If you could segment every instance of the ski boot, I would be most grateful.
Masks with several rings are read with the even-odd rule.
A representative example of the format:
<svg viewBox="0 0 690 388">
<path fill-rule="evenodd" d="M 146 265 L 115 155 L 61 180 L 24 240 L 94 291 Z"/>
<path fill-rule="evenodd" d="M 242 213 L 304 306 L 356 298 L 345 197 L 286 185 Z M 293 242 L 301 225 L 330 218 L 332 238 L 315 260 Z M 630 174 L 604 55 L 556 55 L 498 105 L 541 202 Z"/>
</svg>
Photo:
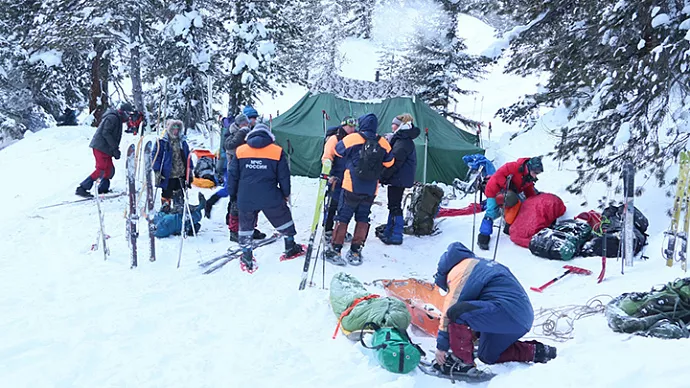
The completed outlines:
<svg viewBox="0 0 690 388">
<path fill-rule="evenodd" d="M 489 250 L 489 245 L 490 237 L 489 235 L 479 234 L 477 238 L 477 244 L 480 249 L 485 250 Z"/>
<path fill-rule="evenodd" d="M 280 260 L 281 262 L 293 259 L 305 253 L 306 247 L 299 244 L 295 243 L 294 236 L 286 236 L 284 240 L 285 246 L 285 252 L 281 255 Z"/>
</svg>

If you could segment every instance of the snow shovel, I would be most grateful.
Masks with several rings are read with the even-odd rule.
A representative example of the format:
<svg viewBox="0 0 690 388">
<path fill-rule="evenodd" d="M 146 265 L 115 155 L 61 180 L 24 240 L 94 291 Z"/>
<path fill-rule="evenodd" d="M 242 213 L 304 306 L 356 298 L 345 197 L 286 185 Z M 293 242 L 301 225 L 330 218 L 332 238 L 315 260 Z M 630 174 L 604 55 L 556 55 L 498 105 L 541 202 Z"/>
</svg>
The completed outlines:
<svg viewBox="0 0 690 388">
<path fill-rule="evenodd" d="M 569 265 L 565 265 L 566 271 L 561 275 L 551 280 L 540 287 L 530 287 L 531 290 L 537 292 L 541 293 L 546 288 L 569 274 L 590 275 L 592 274 L 592 271 L 582 268 Z"/>
</svg>

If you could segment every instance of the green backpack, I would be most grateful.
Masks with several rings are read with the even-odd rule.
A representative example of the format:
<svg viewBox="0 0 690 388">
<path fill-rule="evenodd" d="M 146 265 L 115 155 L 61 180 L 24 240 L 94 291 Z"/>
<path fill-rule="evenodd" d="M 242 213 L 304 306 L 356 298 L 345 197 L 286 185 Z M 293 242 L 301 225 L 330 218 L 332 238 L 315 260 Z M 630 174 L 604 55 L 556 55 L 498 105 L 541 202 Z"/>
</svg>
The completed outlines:
<svg viewBox="0 0 690 388">
<path fill-rule="evenodd" d="M 382 328 L 373 322 L 366 322 L 361 332 L 360 341 L 365 348 L 376 350 L 376 356 L 379 363 L 384 369 L 394 373 L 406 374 L 415 369 L 418 365 L 424 353 L 419 346 L 411 342 L 406 332 L 402 332 L 395 328 L 386 327 Z M 375 330 L 372 341 L 372 346 L 367 346 L 363 340 L 364 330 L 369 327 Z"/>
</svg>

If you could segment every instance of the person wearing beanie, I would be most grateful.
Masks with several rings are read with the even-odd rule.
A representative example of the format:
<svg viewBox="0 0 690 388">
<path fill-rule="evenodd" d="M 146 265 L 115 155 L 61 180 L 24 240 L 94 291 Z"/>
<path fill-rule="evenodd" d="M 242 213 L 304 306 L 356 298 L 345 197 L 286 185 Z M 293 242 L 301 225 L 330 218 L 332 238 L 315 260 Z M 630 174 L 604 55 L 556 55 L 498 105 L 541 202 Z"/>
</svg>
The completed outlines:
<svg viewBox="0 0 690 388">
<path fill-rule="evenodd" d="M 487 198 L 485 215 L 480 226 L 480 232 L 478 236 L 477 242 L 480 249 L 487 250 L 493 228 L 493 221 L 502 215 L 500 211 L 500 206 L 505 205 L 506 210 L 511 208 L 519 203 L 520 199 L 519 195 L 523 193 L 526 198 L 532 197 L 538 194 L 533 184 L 537 181 L 537 175 L 543 172 L 543 168 L 541 157 L 533 157 L 531 158 L 521 158 L 516 161 L 507 163 L 502 166 L 492 175 L 487 183 L 484 193 Z M 509 223 L 506 222 L 505 234 L 509 229 Z M 510 177 L 510 185 L 508 186 L 508 177 Z"/>
<path fill-rule="evenodd" d="M 90 192 L 96 180 L 101 179 L 98 189 L 99 194 L 109 193 L 110 181 L 114 176 L 115 170 L 112 158 L 119 159 L 121 155 L 119 148 L 123 130 L 122 125 L 128 121 L 130 114 L 134 109 L 131 104 L 124 102 L 118 110 L 108 109 L 101 118 L 101 121 L 89 145 L 92 149 L 96 164 L 95 170 L 80 183 L 76 189 L 75 194 L 82 197 L 89 198 L 94 197 Z"/>
<path fill-rule="evenodd" d="M 392 125 L 393 135 L 390 142 L 395 159 L 393 166 L 384 170 L 380 183 L 388 185 L 387 193 L 388 199 L 388 221 L 382 231 L 377 227 L 377 235 L 386 245 L 401 245 L 403 240 L 404 221 L 402 203 L 404 190 L 413 186 L 417 165 L 416 150 L 414 141 L 421 133 L 420 129 L 413 125 L 413 118 L 409 113 L 394 117 Z"/>
<path fill-rule="evenodd" d="M 246 137 L 250 130 L 248 117 L 243 113 L 239 113 L 235 118 L 229 129 L 226 137 L 223 141 L 223 147 L 225 151 L 228 163 L 228 168 L 235 156 L 236 150 L 240 145 L 245 144 Z M 226 223 L 228 226 L 230 234 L 230 241 L 239 242 L 239 215 L 236 202 L 230 198 L 227 209 L 226 218 Z M 224 187 L 215 193 L 207 200 L 204 213 L 207 218 L 210 218 L 212 208 L 221 198 L 228 197 L 228 177 L 226 168 L 226 175 L 224 179 Z M 267 236 L 259 230 L 255 229 L 253 235 L 253 239 L 262 239 Z"/>
<path fill-rule="evenodd" d="M 256 125 L 259 114 L 258 113 L 254 108 L 250 106 L 247 106 L 244 108 L 242 113 L 246 116 L 249 121 L 249 125 L 252 129 Z"/>
<path fill-rule="evenodd" d="M 239 239 L 242 250 L 241 261 L 241 267 L 251 274 L 255 269 L 255 262 L 253 256 L 252 236 L 259 212 L 262 212 L 275 229 L 284 236 L 285 250 L 281 260 L 290 259 L 303 254 L 303 245 L 295 243 L 296 230 L 288 203 L 291 191 L 290 172 L 286 154 L 282 148 L 275 143 L 275 139 L 268 126 L 259 122 L 254 129 L 247 135 L 246 144 L 239 146 L 229 168 L 228 179 L 228 192 L 232 201 L 237 203 L 239 214 Z"/>
<path fill-rule="evenodd" d="M 326 248 L 324 254 L 326 260 L 336 265 L 361 265 L 363 260 L 361 251 L 369 231 L 369 216 L 377 190 L 380 173 L 384 168 L 391 167 L 395 161 L 389 143 L 382 137 L 377 135 L 378 119 L 374 114 L 367 114 L 362 116 L 357 120 L 359 128 L 357 132 L 347 136 L 336 144 L 335 155 L 344 159 L 345 163 L 342 186 L 343 191 L 335 219 L 336 223 L 333 232 L 331 245 Z M 354 217 L 356 222 L 354 232 L 346 262 L 341 254 L 347 230 L 348 223 Z"/>
<path fill-rule="evenodd" d="M 341 194 L 342 183 L 345 167 L 345 161 L 340 157 L 336 156 L 335 151 L 336 144 L 346 136 L 355 132 L 356 126 L 356 119 L 346 115 L 339 126 L 328 128 L 322 158 L 322 162 L 327 160 L 331 161 L 331 168 L 329 176 L 328 187 L 329 190 L 328 195 L 330 198 L 329 206 L 324 224 L 324 231 L 326 236 L 326 240 L 330 242 L 334 225 L 334 218 L 336 214 Z"/>
</svg>

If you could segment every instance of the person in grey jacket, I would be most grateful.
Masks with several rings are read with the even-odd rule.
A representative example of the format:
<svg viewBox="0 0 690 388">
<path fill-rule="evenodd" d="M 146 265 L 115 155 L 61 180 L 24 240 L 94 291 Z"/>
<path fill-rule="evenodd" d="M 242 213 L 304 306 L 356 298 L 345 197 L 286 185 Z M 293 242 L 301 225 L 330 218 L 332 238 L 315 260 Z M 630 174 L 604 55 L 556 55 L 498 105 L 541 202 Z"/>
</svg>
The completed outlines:
<svg viewBox="0 0 690 388">
<path fill-rule="evenodd" d="M 227 157 L 228 167 L 235 157 L 237 147 L 246 143 L 246 137 L 251 129 L 249 121 L 245 114 L 241 113 L 235 117 L 234 123 L 230 126 L 226 136 L 223 140 L 223 145 Z M 226 219 L 230 232 L 230 241 L 239 242 L 238 230 L 239 232 L 239 214 L 237 206 L 234 201 L 229 201 L 227 210 Z M 212 208 L 220 199 L 228 196 L 227 183 L 227 174 L 226 174 L 224 187 L 219 190 L 208 199 L 205 206 L 205 217 L 210 218 Z M 267 236 L 256 228 L 253 235 L 253 239 L 262 239 Z"/>
<path fill-rule="evenodd" d="M 101 177 L 101 181 L 98 188 L 98 194 L 108 193 L 111 181 L 109 180 L 113 178 L 115 171 L 112 158 L 119 159 L 121 155 L 119 148 L 122 135 L 122 124 L 127 122 L 130 114 L 134 109 L 130 103 L 123 103 L 118 110 L 108 109 L 102 117 L 101 122 L 96 131 L 89 146 L 92 148 L 96 164 L 95 170 L 80 183 L 76 190 L 75 194 L 87 198 L 93 197 L 90 191 L 95 181 Z"/>
</svg>

